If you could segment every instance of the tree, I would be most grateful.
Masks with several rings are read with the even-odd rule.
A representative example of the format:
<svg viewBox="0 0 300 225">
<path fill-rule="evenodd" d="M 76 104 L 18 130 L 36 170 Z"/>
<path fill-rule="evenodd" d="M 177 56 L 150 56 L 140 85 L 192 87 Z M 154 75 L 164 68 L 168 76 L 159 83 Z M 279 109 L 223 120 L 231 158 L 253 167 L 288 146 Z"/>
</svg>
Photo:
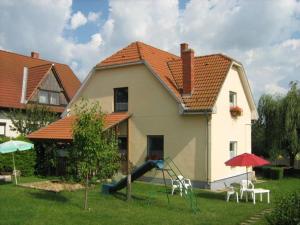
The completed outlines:
<svg viewBox="0 0 300 225">
<path fill-rule="evenodd" d="M 85 100 L 81 100 L 75 107 L 75 113 L 76 119 L 73 130 L 73 147 L 71 151 L 71 156 L 74 160 L 78 169 L 78 174 L 81 179 L 85 181 L 85 194 L 84 209 L 88 209 L 88 189 L 90 180 L 95 176 L 99 179 L 103 179 L 111 176 L 120 168 L 118 147 L 116 138 L 114 132 L 111 130 L 104 131 L 104 116 L 98 103 Z"/>
<path fill-rule="evenodd" d="M 253 152 L 275 159 L 282 154 L 288 156 L 290 161 L 290 166 L 294 166 L 295 157 L 300 151 L 300 91 L 297 82 L 290 82 L 290 89 L 286 95 L 287 96 L 280 96 L 264 95 L 260 98 L 258 106 L 259 120 L 254 123 L 253 128 Z"/>
<path fill-rule="evenodd" d="M 267 95 L 262 95 L 259 101 L 258 105 L 258 109 L 259 119 L 254 123 L 253 128 L 252 137 L 253 135 L 253 152 L 257 154 L 262 155 L 266 157 L 275 158 L 280 151 L 280 142 L 279 137 L 281 129 L 280 120 L 280 105 L 282 100 L 281 96 L 274 96 L 266 94 Z"/>
<path fill-rule="evenodd" d="M 35 104 L 29 104 L 27 105 L 26 105 L 25 109 L 13 109 L 9 111 L 6 115 L 12 122 L 13 126 L 9 127 L 14 131 L 18 131 L 21 135 L 27 136 L 26 135 L 41 128 L 58 119 L 58 117 L 57 113 L 50 111 L 49 107 L 43 105 Z"/>
<path fill-rule="evenodd" d="M 298 153 L 300 153 L 300 90 L 297 85 L 297 82 L 290 82 L 290 89 L 286 96 L 283 100 L 281 111 L 282 111 L 282 133 L 281 138 L 282 146 L 289 157 L 290 162 L 290 166 L 294 166 L 295 158 Z"/>
</svg>

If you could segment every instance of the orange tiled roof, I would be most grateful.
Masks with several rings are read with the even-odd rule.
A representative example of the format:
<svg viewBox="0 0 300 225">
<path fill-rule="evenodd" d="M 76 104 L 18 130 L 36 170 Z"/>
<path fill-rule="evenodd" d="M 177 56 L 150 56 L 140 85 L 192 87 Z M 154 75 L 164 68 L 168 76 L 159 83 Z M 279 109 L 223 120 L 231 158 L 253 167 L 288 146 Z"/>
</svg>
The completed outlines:
<svg viewBox="0 0 300 225">
<path fill-rule="evenodd" d="M 97 64 L 97 67 L 102 67 L 114 65 L 131 63 L 145 61 L 161 79 L 165 84 L 185 106 L 189 110 L 209 110 L 213 107 L 221 87 L 224 81 L 232 62 L 232 59 L 221 54 L 217 54 L 198 57 L 195 57 L 195 63 L 194 67 L 195 71 L 195 84 L 193 94 L 190 96 L 182 96 L 181 92 L 182 88 L 182 61 L 180 57 L 170 53 L 140 42 L 134 42 L 124 48 Z"/>
<path fill-rule="evenodd" d="M 74 116 L 68 116 L 61 119 L 52 123 L 47 126 L 36 131 L 26 136 L 30 139 L 45 139 L 66 140 L 71 140 L 73 139 L 72 134 L 72 130 L 74 122 L 75 122 L 76 116 L 72 115 Z M 107 129 L 116 125 L 129 118 L 131 116 L 127 113 L 112 113 L 104 116 L 104 125 L 105 129 Z"/>
<path fill-rule="evenodd" d="M 29 69 L 27 95 L 34 90 L 35 87 L 43 77 L 43 73 L 53 64 L 63 86 L 69 99 L 73 97 L 80 86 L 80 82 L 68 65 L 56 63 L 49 61 L 41 59 L 34 58 L 10 52 L 0 50 L 0 107 L 7 108 L 23 108 L 26 106 L 20 102 L 22 89 L 23 68 L 28 67 Z M 54 111 L 62 112 L 64 107 L 51 107 Z"/>
</svg>

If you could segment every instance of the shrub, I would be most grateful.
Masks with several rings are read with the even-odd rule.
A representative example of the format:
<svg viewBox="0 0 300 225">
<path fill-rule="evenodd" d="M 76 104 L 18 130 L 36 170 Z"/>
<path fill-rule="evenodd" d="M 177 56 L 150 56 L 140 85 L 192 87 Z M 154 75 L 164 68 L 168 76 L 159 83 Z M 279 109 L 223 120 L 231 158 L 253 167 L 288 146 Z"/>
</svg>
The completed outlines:
<svg viewBox="0 0 300 225">
<path fill-rule="evenodd" d="M 265 166 L 267 167 L 261 167 L 262 175 L 263 177 L 273 179 L 281 179 L 283 178 L 283 174 L 284 168 L 280 167 L 269 167 Z"/>
<path fill-rule="evenodd" d="M 283 168 L 281 167 L 271 167 L 270 170 L 270 178 L 273 179 L 282 179 L 283 177 Z"/>
<path fill-rule="evenodd" d="M 300 223 L 300 195 L 299 191 L 294 193 L 290 193 L 282 197 L 276 201 L 274 209 L 271 214 L 266 217 L 267 220 L 270 225 L 299 225 Z"/>
</svg>

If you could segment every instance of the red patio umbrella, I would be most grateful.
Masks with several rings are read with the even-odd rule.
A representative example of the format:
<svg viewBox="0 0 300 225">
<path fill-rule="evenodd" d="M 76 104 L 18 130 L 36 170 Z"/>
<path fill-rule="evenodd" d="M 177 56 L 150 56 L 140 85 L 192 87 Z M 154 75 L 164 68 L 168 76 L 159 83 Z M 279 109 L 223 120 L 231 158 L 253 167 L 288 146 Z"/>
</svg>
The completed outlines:
<svg viewBox="0 0 300 225">
<path fill-rule="evenodd" d="M 268 164 L 270 164 L 270 162 L 262 158 L 255 155 L 256 154 L 245 153 L 240 155 L 239 155 L 225 162 L 225 165 L 230 166 L 240 166 L 240 167 L 244 166 L 246 167 L 247 179 L 248 181 L 248 167 L 255 166 L 260 166 Z"/>
</svg>

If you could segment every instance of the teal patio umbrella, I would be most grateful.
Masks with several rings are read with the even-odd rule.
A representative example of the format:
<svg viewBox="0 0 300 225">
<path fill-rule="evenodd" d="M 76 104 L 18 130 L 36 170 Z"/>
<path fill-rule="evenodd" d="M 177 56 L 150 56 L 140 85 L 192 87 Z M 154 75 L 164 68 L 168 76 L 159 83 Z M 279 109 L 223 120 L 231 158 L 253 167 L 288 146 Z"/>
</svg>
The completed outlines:
<svg viewBox="0 0 300 225">
<path fill-rule="evenodd" d="M 13 165 L 15 180 L 16 185 L 17 183 L 16 169 L 15 165 L 14 152 L 18 151 L 22 151 L 29 150 L 34 148 L 34 144 L 22 141 L 15 141 L 11 140 L 0 144 L 0 153 L 12 153 Z"/>
</svg>

